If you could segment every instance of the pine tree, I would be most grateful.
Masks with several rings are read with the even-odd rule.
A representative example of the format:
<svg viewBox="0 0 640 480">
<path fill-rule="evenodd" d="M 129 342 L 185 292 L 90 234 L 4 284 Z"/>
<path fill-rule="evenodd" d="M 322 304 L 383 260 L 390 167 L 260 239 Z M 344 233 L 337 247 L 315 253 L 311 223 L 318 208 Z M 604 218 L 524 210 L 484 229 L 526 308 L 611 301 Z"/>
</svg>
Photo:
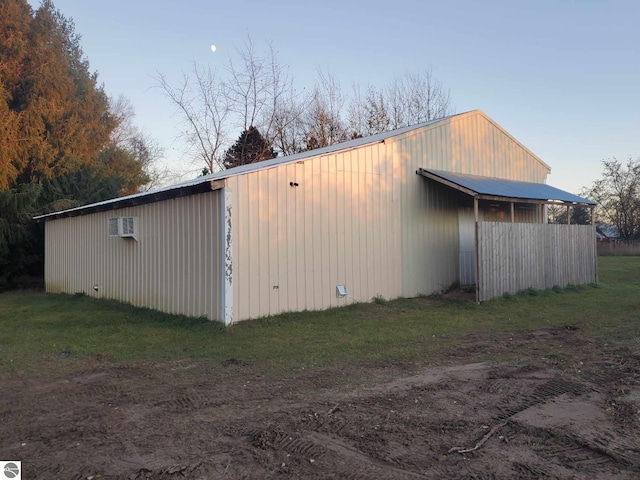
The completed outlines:
<svg viewBox="0 0 640 480">
<path fill-rule="evenodd" d="M 34 232 L 36 228 L 30 217 L 37 212 L 37 204 L 41 190 L 41 186 L 37 184 L 28 184 L 9 190 L 0 190 L 0 286 L 4 283 L 11 284 L 14 279 L 29 270 L 34 264 L 41 263 L 41 257 L 37 253 L 38 239 Z"/>
<path fill-rule="evenodd" d="M 1 0 L 0 5 L 0 189 L 6 189 L 14 183 L 19 173 L 19 163 L 24 154 L 24 147 L 26 142 L 20 141 L 20 112 L 23 108 L 23 101 L 20 94 L 22 78 L 25 74 L 25 65 L 28 52 L 28 38 L 33 12 L 26 0 Z"/>
<path fill-rule="evenodd" d="M 73 22 L 56 10 L 51 0 L 44 0 L 35 12 L 25 0 L 0 0 L 0 277 L 15 277 L 41 268 L 43 228 L 31 220 L 34 215 L 111 198 L 121 194 L 134 193 L 150 179 L 144 169 L 152 157 L 144 141 L 134 141 L 122 146 L 113 141 L 111 135 L 122 119 L 112 112 L 107 95 L 98 83 L 97 74 L 90 72 L 88 62 L 83 55 Z"/>
<path fill-rule="evenodd" d="M 275 158 L 276 154 L 271 144 L 268 143 L 256 127 L 250 126 L 248 130 L 242 132 L 237 141 L 225 152 L 224 161 L 225 168 L 232 168 L 238 166 Z"/>
<path fill-rule="evenodd" d="M 21 112 L 22 120 L 21 128 L 23 137 L 28 139 L 26 153 L 19 168 L 19 181 L 23 183 L 42 180 L 66 173 L 94 161 L 101 149 L 108 143 L 111 132 L 116 127 L 116 120 L 110 115 L 108 98 L 97 82 L 97 74 L 90 73 L 88 63 L 84 57 L 72 21 L 67 19 L 56 9 L 50 0 L 45 0 L 36 11 L 29 30 L 28 55 L 18 93 L 23 108 Z"/>
</svg>

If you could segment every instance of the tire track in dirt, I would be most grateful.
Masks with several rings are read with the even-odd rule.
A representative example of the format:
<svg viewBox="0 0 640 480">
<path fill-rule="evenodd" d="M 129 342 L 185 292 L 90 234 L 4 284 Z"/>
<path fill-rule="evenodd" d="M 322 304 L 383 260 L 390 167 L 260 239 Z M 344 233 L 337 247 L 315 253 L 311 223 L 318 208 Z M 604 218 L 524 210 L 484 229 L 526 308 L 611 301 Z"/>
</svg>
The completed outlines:
<svg viewBox="0 0 640 480">
<path fill-rule="evenodd" d="M 325 449 L 342 458 L 341 462 L 358 464 L 371 473 L 363 474 L 356 474 L 352 477 L 346 477 L 355 479 L 384 478 L 394 478 L 390 475 L 396 475 L 403 478 L 427 479 L 431 478 L 419 473 L 402 468 L 398 465 L 382 461 L 372 457 L 352 446 L 340 438 L 317 432 L 310 432 L 305 437 Z"/>
<path fill-rule="evenodd" d="M 152 407 L 159 407 L 163 410 L 173 412 L 186 413 L 222 404 L 219 400 L 214 401 L 208 396 L 195 392 L 191 392 L 183 395 L 176 396 L 151 403 Z"/>
<path fill-rule="evenodd" d="M 372 457 L 338 437 L 314 431 L 297 434 L 292 434 L 280 429 L 271 429 L 269 430 L 247 430 L 245 434 L 252 446 L 259 449 L 286 453 L 287 457 L 296 456 L 302 457 L 303 461 L 315 464 L 317 469 L 322 470 L 322 466 L 327 463 L 334 466 L 343 465 L 349 465 L 349 471 L 341 471 L 340 478 L 351 480 L 365 480 L 373 478 L 380 478 L 393 479 L 397 478 L 416 479 L 423 479 L 430 478 L 418 473 L 402 468 L 397 464 Z"/>
<path fill-rule="evenodd" d="M 360 365 L 348 372 L 328 369 L 320 372 L 298 373 L 273 381 L 244 366 L 232 366 L 213 375 L 192 370 L 188 375 L 171 373 L 155 365 L 132 368 L 109 368 L 54 381 L 11 381 L 18 389 L 0 397 L 0 412 L 12 412 L 1 432 L 29 431 L 28 445 L 5 441 L 1 450 L 31 459 L 33 475 L 29 479 L 69 478 L 82 479 L 99 474 L 105 479 L 245 478 L 255 480 L 278 478 L 326 479 L 331 478 L 363 479 L 466 478 L 482 479 L 533 478 L 587 479 L 637 476 L 636 443 L 640 429 L 640 419 L 632 416 L 640 407 L 632 387 L 638 383 L 639 358 L 610 357 L 596 350 L 588 353 L 601 362 L 583 366 L 587 354 L 568 350 L 565 364 L 521 356 L 516 364 L 435 366 L 411 364 L 397 367 Z M 541 423 L 550 413 L 543 409 L 566 407 L 557 417 L 562 418 L 575 402 L 591 405 L 610 438 L 583 428 Z M 452 445 L 471 445 L 501 421 L 508 421 L 479 450 L 462 455 L 446 453 Z"/>
<path fill-rule="evenodd" d="M 583 397 L 597 390 L 597 387 L 558 379 L 554 379 L 534 389 L 534 394 L 521 403 L 520 408 L 507 410 L 497 420 L 507 420 L 513 431 L 525 434 L 527 438 L 538 438 L 545 447 L 541 450 L 547 461 L 558 460 L 562 463 L 571 457 L 571 462 L 580 465 L 581 469 L 597 466 L 608 467 L 613 471 L 621 464 L 640 473 L 640 443 L 632 437 L 624 441 L 617 441 L 615 436 L 604 431 L 597 434 L 590 431 L 579 434 L 559 430 L 558 428 L 536 428 L 524 425 L 519 419 L 529 411 L 549 401 L 572 395 L 574 400 L 568 400 L 568 404 L 578 404 Z M 514 468 L 521 474 L 524 467 L 532 476 L 523 478 L 539 478 L 535 475 L 547 475 L 544 468 L 523 464 L 514 464 Z M 601 386 L 609 382 L 619 380 L 620 374 L 610 373 L 605 377 L 600 375 L 597 383 Z"/>
</svg>

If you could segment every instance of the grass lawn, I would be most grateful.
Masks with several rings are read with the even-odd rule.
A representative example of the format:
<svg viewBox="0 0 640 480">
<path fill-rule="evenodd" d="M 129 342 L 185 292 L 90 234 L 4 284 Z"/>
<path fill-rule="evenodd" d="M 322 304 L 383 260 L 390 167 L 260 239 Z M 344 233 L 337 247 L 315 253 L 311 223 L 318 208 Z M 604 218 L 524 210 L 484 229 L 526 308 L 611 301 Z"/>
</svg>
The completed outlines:
<svg viewBox="0 0 640 480">
<path fill-rule="evenodd" d="M 291 313 L 238 324 L 226 329 L 216 322 L 165 314 L 118 303 L 81 296 L 56 295 L 30 291 L 0 293 L 0 378 L 19 376 L 47 376 L 68 373 L 104 361 L 128 365 L 138 363 L 194 362 L 205 368 L 217 368 L 226 360 L 245 362 L 274 375 L 293 370 L 347 366 L 351 361 L 368 362 L 428 361 L 432 355 L 455 346 L 465 335 L 475 332 L 525 331 L 571 325 L 580 328 L 583 333 L 603 343 L 638 346 L 640 334 L 640 257 L 600 257 L 599 262 L 600 285 L 517 295 L 476 305 L 441 297 L 402 299 L 382 303 L 360 304 L 319 312 Z M 67 349 L 72 353 L 66 358 L 61 358 L 59 353 Z"/>
</svg>

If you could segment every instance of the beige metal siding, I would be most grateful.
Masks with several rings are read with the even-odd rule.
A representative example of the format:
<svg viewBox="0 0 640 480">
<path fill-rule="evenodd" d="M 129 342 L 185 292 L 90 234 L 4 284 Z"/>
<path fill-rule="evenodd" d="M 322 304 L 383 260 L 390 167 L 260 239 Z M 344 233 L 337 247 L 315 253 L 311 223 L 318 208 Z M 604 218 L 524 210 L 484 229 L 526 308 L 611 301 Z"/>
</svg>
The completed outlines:
<svg viewBox="0 0 640 480">
<path fill-rule="evenodd" d="M 523 181 L 544 182 L 550 168 L 478 110 L 374 144 L 229 178 L 227 184 L 233 193 L 233 297 L 235 321 L 292 310 L 321 309 L 356 301 L 369 301 L 375 294 L 390 298 L 439 292 L 460 279 L 458 209 L 461 202 L 457 193 L 414 174 L 418 168 L 430 168 Z M 336 284 L 345 284 L 349 293 L 348 298 L 336 298 Z"/>
<path fill-rule="evenodd" d="M 386 298 L 434 293 L 443 290 L 460 278 L 458 209 L 461 205 L 459 193 L 415 174 L 418 167 L 543 183 L 550 168 L 479 111 L 453 117 L 373 144 L 228 177 L 223 191 L 201 194 L 136 207 L 47 222 L 46 280 L 48 290 L 94 294 L 92 285 L 99 284 L 98 295 L 172 312 L 236 321 L 289 311 L 322 309 L 358 301 L 369 301 L 378 294 Z M 141 235 L 138 242 L 107 237 L 107 220 L 113 216 L 138 216 Z M 348 297 L 336 297 L 337 284 L 347 285 Z M 229 269 L 222 282 L 221 270 Z"/>
<path fill-rule="evenodd" d="M 476 236 L 475 229 L 475 213 L 473 208 L 467 208 L 458 209 L 459 239 L 459 281 L 460 285 L 475 285 L 476 254 L 475 253 Z"/>
<path fill-rule="evenodd" d="M 437 293 L 460 279 L 459 260 L 459 222 L 458 217 L 459 197 L 452 191 L 432 181 L 428 181 L 415 173 L 420 168 L 425 168 L 508 179 L 543 183 L 550 169 L 546 165 L 481 112 L 475 111 L 442 122 L 413 131 L 387 142 L 394 146 L 394 164 L 401 190 L 402 272 L 402 296 Z"/>
<path fill-rule="evenodd" d="M 399 203 L 394 201 L 393 188 L 394 173 L 390 151 L 382 142 L 352 150 L 250 173 L 227 179 L 233 198 L 233 283 L 234 321 L 290 311 L 323 309 L 359 301 L 370 301 L 376 294 L 391 299 L 400 296 L 400 242 Z M 346 285 L 348 296 L 340 298 L 335 294 L 338 283 Z M 293 181 L 299 186 L 289 186 Z"/>
<path fill-rule="evenodd" d="M 402 295 L 406 297 L 442 292 L 459 279 L 459 245 L 458 196 L 456 192 L 435 182 L 414 175 L 420 184 L 411 189 L 409 183 L 405 184 L 401 194 L 402 214 Z M 408 182 L 413 182 L 413 176 Z"/>
<path fill-rule="evenodd" d="M 529 288 L 541 289 L 550 288 L 556 285 L 563 287 L 569 284 L 579 285 L 597 282 L 595 229 L 593 225 L 565 225 L 483 222 L 478 222 L 479 268 L 479 299 L 483 301 L 499 296 L 506 292 L 514 293 Z"/>
<path fill-rule="evenodd" d="M 115 299 L 135 305 L 153 308 L 166 312 L 220 319 L 221 276 L 220 272 L 221 242 L 221 191 L 216 191 L 139 206 L 46 222 L 45 283 L 47 292 L 85 293 L 92 296 Z M 133 216 L 138 218 L 139 235 L 137 240 L 108 236 L 108 218 Z M 92 287 L 97 284 L 97 293 Z"/>
<path fill-rule="evenodd" d="M 412 175 L 419 168 L 442 170 L 457 173 L 486 176 L 511 180 L 544 183 L 551 169 L 537 157 L 480 111 L 474 111 L 464 114 L 455 116 L 441 122 L 412 131 L 386 141 L 403 144 L 400 148 L 405 159 L 409 160 L 405 165 Z"/>
</svg>

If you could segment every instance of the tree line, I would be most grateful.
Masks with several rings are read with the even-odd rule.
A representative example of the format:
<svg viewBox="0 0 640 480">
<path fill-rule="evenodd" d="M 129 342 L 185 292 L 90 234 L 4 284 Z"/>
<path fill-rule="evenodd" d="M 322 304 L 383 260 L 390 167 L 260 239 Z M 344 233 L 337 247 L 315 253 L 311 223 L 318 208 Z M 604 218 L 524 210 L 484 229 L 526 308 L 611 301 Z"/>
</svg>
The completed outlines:
<svg viewBox="0 0 640 480">
<path fill-rule="evenodd" d="M 565 207 L 551 206 L 548 210 L 548 223 L 566 224 L 567 223 L 584 225 L 593 223 L 616 227 L 618 239 L 627 242 L 640 242 L 640 159 L 629 158 L 624 162 L 614 158 L 602 160 L 602 170 L 599 179 L 595 180 L 591 186 L 584 187 L 579 195 L 597 202 L 594 219 L 589 209 L 582 207 L 573 207 L 569 209 Z"/>
<path fill-rule="evenodd" d="M 321 71 L 312 90 L 297 89 L 287 67 L 280 62 L 276 52 L 269 43 L 261 52 L 249 37 L 244 44 L 236 49 L 223 66 L 216 67 L 194 64 L 191 71 L 184 74 L 180 80 L 172 80 L 160 72 L 156 77 L 157 84 L 174 106 L 182 123 L 181 136 L 195 165 L 205 172 L 213 172 L 240 165 L 328 146 L 341 142 L 443 117 L 454 112 L 449 91 L 433 75 L 429 69 L 397 76 L 385 87 L 353 85 L 350 94 L 346 93 L 333 75 Z"/>
<path fill-rule="evenodd" d="M 51 0 L 44 0 L 35 11 L 26 0 L 1 0 L 0 5 L 0 283 L 11 282 L 20 275 L 41 273 L 43 260 L 43 227 L 30 220 L 34 216 L 136 192 L 152 181 L 154 176 L 154 161 L 160 154 L 157 145 L 133 125 L 133 110 L 126 99 L 110 99 L 83 54 L 73 21 L 64 17 L 55 7 Z"/>
<path fill-rule="evenodd" d="M 82 51 L 73 21 L 57 10 L 51 0 L 44 0 L 36 10 L 25 0 L 1 0 L 0 5 L 0 287 L 24 274 L 41 275 L 43 264 L 43 226 L 32 221 L 33 216 L 92 203 L 152 188 L 161 176 L 156 161 L 163 155 L 155 142 L 135 126 L 133 108 L 125 98 L 109 98 Z M 281 64 L 271 44 L 259 52 L 250 37 L 222 67 L 195 65 L 177 81 L 158 73 L 155 82 L 176 109 L 182 121 L 181 137 L 188 149 L 186 153 L 203 174 L 285 155 L 289 155 L 446 116 L 454 112 L 449 92 L 428 69 L 396 76 L 384 87 L 352 85 L 347 93 L 333 75 L 321 71 L 312 89 L 298 89 L 286 65 Z M 613 159 L 604 161 L 603 177 L 582 193 L 599 202 L 599 219 L 617 226 L 624 240 L 640 240 L 640 161 L 631 159 L 625 164 Z M 571 223 L 586 223 L 585 210 L 573 209 Z M 566 224 L 566 211 L 558 211 L 556 220 Z"/>
<path fill-rule="evenodd" d="M 156 143 L 135 126 L 133 108 L 125 98 L 110 98 L 83 53 L 73 21 L 56 9 L 52 0 L 45 0 L 34 10 L 26 0 L 1 0 L 0 5 L 0 287 L 25 274 L 40 275 L 43 267 L 43 225 L 32 221 L 33 216 L 75 207 L 152 188 L 161 177 L 156 160 L 163 155 Z M 428 71 L 396 77 L 387 88 L 368 87 L 364 92 L 355 86 L 349 99 L 333 76 L 321 73 L 313 90 L 297 90 L 288 69 L 278 61 L 276 52 L 270 45 L 261 53 L 249 37 L 221 69 L 197 65 L 179 81 L 173 83 L 162 74 L 157 75 L 157 84 L 176 108 L 183 121 L 182 138 L 189 149 L 187 153 L 205 173 L 330 145 L 347 140 L 452 114 L 449 92 Z"/>
<path fill-rule="evenodd" d="M 443 117 L 454 112 L 449 92 L 428 69 L 395 77 L 384 87 L 354 85 L 348 96 L 333 75 L 319 72 L 317 83 L 310 92 L 297 89 L 286 67 L 279 62 L 275 50 L 270 46 L 263 52 L 259 52 L 249 37 L 224 67 L 216 68 L 194 65 L 191 72 L 184 74 L 180 81 L 173 83 L 164 75 L 157 74 L 158 85 L 173 104 L 183 122 L 182 137 L 190 148 L 190 155 L 204 174 L 236 166 L 331 145 L 337 143 Z M 602 177 L 579 193 L 598 202 L 596 222 L 615 225 L 624 241 L 640 241 L 640 160 L 629 159 L 625 164 L 614 158 L 603 161 Z M 581 207 L 571 208 L 549 207 L 549 221 L 553 223 L 589 224 L 592 220 L 589 209 Z"/>
<path fill-rule="evenodd" d="M 599 222 L 615 226 L 618 231 L 620 239 L 626 242 L 640 242 L 640 158 L 634 159 L 630 156 L 625 163 L 615 158 L 603 160 L 601 177 L 589 187 L 584 189 L 584 194 L 598 203 L 597 209 Z"/>
</svg>

